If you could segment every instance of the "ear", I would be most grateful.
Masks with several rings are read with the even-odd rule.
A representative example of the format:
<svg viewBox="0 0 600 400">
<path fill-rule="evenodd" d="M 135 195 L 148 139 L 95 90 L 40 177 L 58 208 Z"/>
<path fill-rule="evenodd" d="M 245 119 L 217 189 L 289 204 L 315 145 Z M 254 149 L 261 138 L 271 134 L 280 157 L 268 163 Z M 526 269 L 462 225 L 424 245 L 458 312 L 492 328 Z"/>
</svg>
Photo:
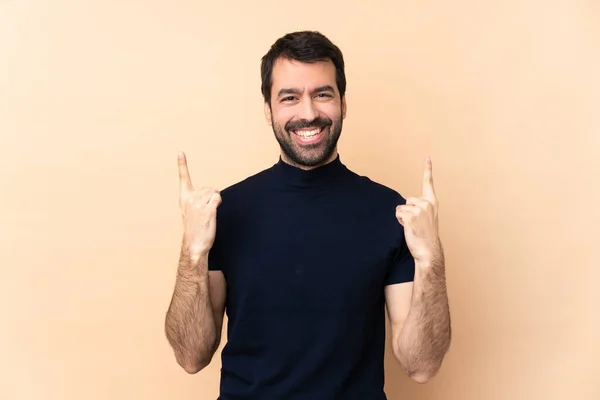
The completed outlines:
<svg viewBox="0 0 600 400">
<path fill-rule="evenodd" d="M 346 117 L 347 105 L 346 100 L 346 98 L 345 94 L 342 98 L 342 119 L 345 119 Z"/>
<path fill-rule="evenodd" d="M 271 126 L 272 124 L 272 112 L 269 103 L 265 102 L 264 103 L 264 110 L 265 118 L 266 120 L 268 125 Z"/>
</svg>

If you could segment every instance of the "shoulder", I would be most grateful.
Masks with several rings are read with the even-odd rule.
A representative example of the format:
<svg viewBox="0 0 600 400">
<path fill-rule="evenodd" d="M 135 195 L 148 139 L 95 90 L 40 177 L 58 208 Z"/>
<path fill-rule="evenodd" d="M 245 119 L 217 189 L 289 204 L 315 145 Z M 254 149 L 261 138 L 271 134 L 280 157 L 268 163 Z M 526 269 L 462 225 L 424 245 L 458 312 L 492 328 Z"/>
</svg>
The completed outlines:
<svg viewBox="0 0 600 400">
<path fill-rule="evenodd" d="M 399 191 L 372 178 L 368 176 L 359 174 L 355 172 L 351 171 L 354 176 L 354 180 L 358 189 L 363 195 L 368 196 L 370 200 L 380 204 L 383 203 L 396 205 L 403 204 L 407 201 Z"/>
<path fill-rule="evenodd" d="M 252 191 L 265 185 L 272 180 L 273 170 L 273 166 L 270 166 L 256 172 L 239 181 L 233 183 L 221 190 L 221 193 L 226 196 L 234 198 L 247 192 Z"/>
<path fill-rule="evenodd" d="M 272 180 L 273 171 L 273 167 L 271 166 L 254 173 L 243 179 L 233 183 L 220 190 L 222 202 L 218 209 L 219 214 L 224 215 L 234 213 L 238 210 L 247 209 L 248 203 L 250 199 L 254 199 L 261 194 Z"/>
<path fill-rule="evenodd" d="M 406 200 L 400 191 L 373 178 L 365 175 L 360 175 L 355 173 L 354 182 L 355 190 L 360 193 L 361 209 L 364 214 L 368 216 L 367 220 L 371 229 L 367 230 L 374 237 L 382 243 L 389 243 L 389 248 L 395 249 L 402 242 L 404 237 L 403 228 L 396 218 L 396 206 L 405 204 Z"/>
</svg>

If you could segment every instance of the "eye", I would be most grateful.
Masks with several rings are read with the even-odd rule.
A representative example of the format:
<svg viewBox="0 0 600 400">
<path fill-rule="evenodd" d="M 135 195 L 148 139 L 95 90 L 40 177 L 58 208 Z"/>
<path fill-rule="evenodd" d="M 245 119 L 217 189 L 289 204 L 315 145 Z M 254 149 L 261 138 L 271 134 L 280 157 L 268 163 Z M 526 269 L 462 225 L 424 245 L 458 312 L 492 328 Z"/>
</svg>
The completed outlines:
<svg viewBox="0 0 600 400">
<path fill-rule="evenodd" d="M 331 94 L 327 93 L 319 93 L 317 96 L 321 98 L 331 98 L 332 96 Z"/>
<path fill-rule="evenodd" d="M 294 96 L 287 96 L 289 97 L 285 97 L 280 100 L 283 102 L 293 101 L 295 99 Z"/>
</svg>

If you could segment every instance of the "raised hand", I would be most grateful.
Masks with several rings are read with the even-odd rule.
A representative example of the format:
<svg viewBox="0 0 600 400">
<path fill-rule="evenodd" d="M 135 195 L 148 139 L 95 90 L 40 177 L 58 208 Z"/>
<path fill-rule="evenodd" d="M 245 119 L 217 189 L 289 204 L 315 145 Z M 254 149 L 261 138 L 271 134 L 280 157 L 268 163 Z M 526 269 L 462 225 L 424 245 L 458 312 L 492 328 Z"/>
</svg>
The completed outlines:
<svg viewBox="0 0 600 400">
<path fill-rule="evenodd" d="M 208 187 L 203 187 L 198 190 L 194 190 L 188 170 L 186 157 L 184 153 L 180 152 L 178 156 L 178 164 L 180 187 L 180 191 L 179 204 L 181 209 L 184 227 L 184 244 L 190 252 L 192 259 L 199 259 L 200 256 L 207 254 L 213 245 L 216 232 L 216 211 L 221 202 L 221 197 L 218 190 Z"/>
<path fill-rule="evenodd" d="M 438 203 L 433 184 L 432 169 L 432 165 L 430 157 L 426 157 L 425 162 L 423 181 L 423 190 L 422 197 L 410 197 L 406 199 L 406 204 L 397 206 L 396 211 L 396 217 L 401 225 L 403 225 L 406 242 L 409 249 L 416 261 L 423 265 L 430 265 L 433 260 L 438 257 L 441 250 L 438 229 Z"/>
</svg>

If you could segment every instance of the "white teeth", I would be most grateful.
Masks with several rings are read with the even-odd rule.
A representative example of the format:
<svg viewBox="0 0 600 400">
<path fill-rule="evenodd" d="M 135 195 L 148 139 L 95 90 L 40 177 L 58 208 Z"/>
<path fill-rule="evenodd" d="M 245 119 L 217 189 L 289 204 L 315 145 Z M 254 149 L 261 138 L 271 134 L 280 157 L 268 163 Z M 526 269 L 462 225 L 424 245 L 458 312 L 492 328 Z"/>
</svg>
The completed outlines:
<svg viewBox="0 0 600 400">
<path fill-rule="evenodd" d="M 319 133 L 322 130 L 319 128 L 308 131 L 298 130 L 299 131 L 294 131 L 294 133 L 300 136 L 305 137 L 310 137 L 315 135 Z"/>
</svg>

